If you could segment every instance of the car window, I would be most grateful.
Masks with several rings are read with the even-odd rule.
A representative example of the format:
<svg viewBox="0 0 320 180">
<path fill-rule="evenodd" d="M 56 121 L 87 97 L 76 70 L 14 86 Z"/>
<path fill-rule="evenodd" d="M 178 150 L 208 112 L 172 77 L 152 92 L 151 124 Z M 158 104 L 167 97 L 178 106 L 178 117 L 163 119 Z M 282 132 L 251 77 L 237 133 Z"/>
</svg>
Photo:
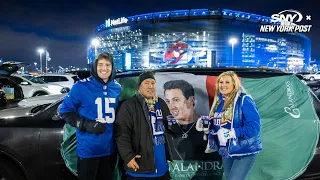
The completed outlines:
<svg viewBox="0 0 320 180">
<path fill-rule="evenodd" d="M 43 84 L 47 83 L 41 79 L 42 78 L 31 76 L 25 76 L 23 77 L 34 83 Z"/>
<path fill-rule="evenodd" d="M 55 82 L 68 81 L 68 79 L 66 77 L 62 76 L 41 76 L 41 79 L 46 82 Z"/>
<path fill-rule="evenodd" d="M 48 78 L 44 76 L 42 76 L 38 78 L 40 78 L 40 79 L 47 83 L 48 83 Z"/>
<path fill-rule="evenodd" d="M 68 81 L 68 78 L 64 77 L 65 76 L 60 76 L 59 79 L 59 81 Z"/>
</svg>

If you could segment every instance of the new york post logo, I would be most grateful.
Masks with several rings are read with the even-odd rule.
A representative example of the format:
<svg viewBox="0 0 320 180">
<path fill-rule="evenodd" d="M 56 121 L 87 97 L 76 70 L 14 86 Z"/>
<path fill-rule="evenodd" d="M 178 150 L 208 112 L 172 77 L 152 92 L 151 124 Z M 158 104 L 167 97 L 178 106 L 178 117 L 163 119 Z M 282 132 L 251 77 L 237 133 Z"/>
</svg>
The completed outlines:
<svg viewBox="0 0 320 180">
<path fill-rule="evenodd" d="M 278 13 L 271 16 L 271 23 L 277 23 L 277 25 L 261 25 L 260 28 L 260 32 L 270 32 L 289 33 L 305 33 L 310 32 L 312 25 L 299 25 L 294 23 L 300 23 L 304 18 L 304 16 L 299 11 L 290 9 L 288 10 L 284 10 Z M 312 16 L 308 15 L 307 15 L 305 19 L 305 20 L 310 21 Z"/>
</svg>

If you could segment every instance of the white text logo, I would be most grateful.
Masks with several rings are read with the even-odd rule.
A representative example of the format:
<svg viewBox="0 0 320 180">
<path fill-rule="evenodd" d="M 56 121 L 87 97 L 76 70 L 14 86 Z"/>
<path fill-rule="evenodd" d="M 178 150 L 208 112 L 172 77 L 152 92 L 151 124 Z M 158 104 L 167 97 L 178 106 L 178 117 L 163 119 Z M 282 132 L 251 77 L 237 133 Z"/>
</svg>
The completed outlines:
<svg viewBox="0 0 320 180">
<path fill-rule="evenodd" d="M 283 11 L 282 11 L 277 14 L 273 14 L 271 17 L 271 22 L 288 22 L 292 23 L 297 22 L 301 22 L 302 18 L 303 20 L 303 16 L 299 11 L 293 10 L 285 10 Z M 285 13 L 287 12 L 292 12 L 290 13 Z"/>
<path fill-rule="evenodd" d="M 111 20 L 110 17 L 107 21 L 106 19 L 105 25 L 106 27 L 110 27 L 115 25 L 124 24 L 128 22 L 128 19 L 124 17 L 122 17 L 120 18 Z"/>
<path fill-rule="evenodd" d="M 298 25 L 294 23 L 299 23 L 303 20 L 304 16 L 299 11 L 290 9 L 288 10 L 284 10 L 276 14 L 272 14 L 271 17 L 271 23 L 280 23 L 277 25 L 261 25 L 260 28 L 260 32 L 274 32 L 293 33 L 303 33 L 310 32 L 312 25 Z M 311 16 L 307 15 L 305 20 L 311 20 Z"/>
<path fill-rule="evenodd" d="M 289 103 L 290 104 L 286 107 L 284 107 L 284 111 L 290 115 L 294 118 L 300 118 L 300 112 L 298 108 L 296 108 L 296 104 L 294 91 L 292 85 L 290 81 L 287 81 L 286 83 L 287 95 Z"/>
</svg>

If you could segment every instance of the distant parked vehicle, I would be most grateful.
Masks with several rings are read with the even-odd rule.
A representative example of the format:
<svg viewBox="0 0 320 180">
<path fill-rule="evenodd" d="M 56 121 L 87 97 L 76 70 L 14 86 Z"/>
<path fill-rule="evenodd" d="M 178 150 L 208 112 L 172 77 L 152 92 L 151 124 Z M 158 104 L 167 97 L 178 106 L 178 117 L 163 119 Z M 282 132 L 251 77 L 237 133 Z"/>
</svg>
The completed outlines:
<svg viewBox="0 0 320 180">
<path fill-rule="evenodd" d="M 79 80 L 78 76 L 73 74 L 47 74 L 43 75 L 37 76 L 45 82 L 48 83 L 62 85 L 60 86 L 71 88 L 75 82 Z"/>
<path fill-rule="evenodd" d="M 65 88 L 62 86 L 55 84 L 39 83 L 35 83 L 22 76 L 17 74 L 12 74 L 14 75 L 11 75 L 14 81 L 21 86 L 24 94 L 25 99 L 26 98 L 30 98 L 30 97 L 46 95 L 58 94 L 67 93 L 69 90 L 69 88 Z"/>
<path fill-rule="evenodd" d="M 303 75 L 304 78 L 308 80 L 314 81 L 315 80 L 320 80 L 320 71 L 312 74 L 307 74 Z"/>
</svg>

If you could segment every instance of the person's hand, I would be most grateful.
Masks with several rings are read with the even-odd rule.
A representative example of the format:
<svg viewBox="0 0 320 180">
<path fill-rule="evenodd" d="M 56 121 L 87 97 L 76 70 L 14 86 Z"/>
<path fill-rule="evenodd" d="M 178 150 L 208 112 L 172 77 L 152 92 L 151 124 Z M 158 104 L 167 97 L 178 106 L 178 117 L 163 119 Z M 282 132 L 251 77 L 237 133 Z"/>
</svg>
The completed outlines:
<svg viewBox="0 0 320 180">
<path fill-rule="evenodd" d="M 86 120 L 82 118 L 78 120 L 77 119 L 76 127 L 81 131 L 83 131 L 94 134 L 101 134 L 105 132 L 106 130 L 106 125 L 107 124 L 96 121 L 90 120 Z"/>
<path fill-rule="evenodd" d="M 227 133 L 228 133 L 228 129 L 222 128 L 221 128 L 217 131 L 217 135 L 219 140 L 220 146 L 226 146 L 227 142 L 228 139 L 226 138 L 224 134 Z"/>
<path fill-rule="evenodd" d="M 196 130 L 201 132 L 202 130 L 203 132 L 203 127 L 202 120 L 203 119 L 199 118 L 196 123 Z"/>
<path fill-rule="evenodd" d="M 127 164 L 127 168 L 128 167 L 135 170 L 136 172 L 137 170 L 138 168 L 139 170 L 139 166 L 136 161 L 136 158 L 141 158 L 141 155 L 137 155 Z"/>
<path fill-rule="evenodd" d="M 196 130 L 200 132 L 203 131 L 204 133 L 209 134 L 209 126 L 208 128 L 204 128 L 203 123 L 203 122 L 202 118 L 199 118 L 196 123 Z"/>
<path fill-rule="evenodd" d="M 228 139 L 235 138 L 236 138 L 234 129 L 233 128 L 230 130 L 224 128 L 220 128 L 217 133 L 219 141 L 221 146 L 226 146 L 226 144 L 228 140 Z"/>
<path fill-rule="evenodd" d="M 229 139 L 236 138 L 236 134 L 235 133 L 234 128 L 231 129 L 224 133 L 224 137 L 227 139 Z"/>
</svg>

